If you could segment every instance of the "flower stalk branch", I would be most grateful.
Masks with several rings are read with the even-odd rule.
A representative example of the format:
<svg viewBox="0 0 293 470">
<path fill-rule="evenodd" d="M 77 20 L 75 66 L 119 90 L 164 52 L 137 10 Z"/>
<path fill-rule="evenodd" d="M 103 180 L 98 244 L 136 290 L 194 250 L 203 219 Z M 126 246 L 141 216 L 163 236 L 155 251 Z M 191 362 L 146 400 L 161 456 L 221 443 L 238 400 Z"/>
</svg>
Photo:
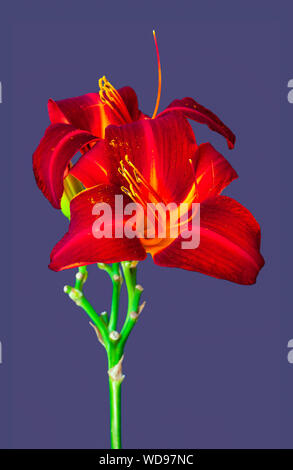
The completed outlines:
<svg viewBox="0 0 293 470">
<path fill-rule="evenodd" d="M 98 315 L 94 308 L 86 298 L 83 292 L 83 288 L 87 278 L 87 270 L 86 266 L 80 267 L 76 275 L 75 287 L 65 286 L 64 290 L 74 302 L 84 310 L 91 319 L 91 325 L 94 329 L 97 335 L 99 341 L 104 347 L 106 351 L 108 359 L 109 390 L 110 404 L 110 423 L 111 445 L 113 449 L 121 449 L 121 384 L 124 378 L 122 371 L 122 363 L 124 355 L 124 348 L 127 340 L 132 330 L 136 323 L 145 303 L 140 305 L 140 300 L 143 290 L 142 286 L 136 283 L 137 262 L 131 261 L 121 262 L 122 272 L 119 263 L 108 264 L 98 263 L 99 269 L 106 271 L 111 278 L 113 287 L 110 318 L 105 311 Z M 120 332 L 117 331 L 117 327 L 119 310 L 120 292 L 123 281 L 122 270 L 124 277 L 128 294 L 128 306 L 125 320 Z"/>
</svg>

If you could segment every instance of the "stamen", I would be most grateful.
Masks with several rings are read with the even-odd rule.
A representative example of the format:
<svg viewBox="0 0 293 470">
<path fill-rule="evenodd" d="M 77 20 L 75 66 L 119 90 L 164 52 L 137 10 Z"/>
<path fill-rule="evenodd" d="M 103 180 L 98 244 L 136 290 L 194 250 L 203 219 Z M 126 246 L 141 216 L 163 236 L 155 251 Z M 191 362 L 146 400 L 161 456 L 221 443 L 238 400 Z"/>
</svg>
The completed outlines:
<svg viewBox="0 0 293 470">
<path fill-rule="evenodd" d="M 114 112 L 119 118 L 128 123 L 132 122 L 131 117 L 125 104 L 119 93 L 111 84 L 104 75 L 103 77 L 98 80 L 99 88 L 100 88 L 99 93 L 100 98 L 103 103 L 108 105 Z"/>
<path fill-rule="evenodd" d="M 195 192 L 196 195 L 199 196 L 198 185 L 196 178 L 196 176 L 193 162 L 191 158 L 189 158 L 189 162 L 191 166 L 193 173 L 194 178 Z"/>
<path fill-rule="evenodd" d="M 155 198 L 156 202 L 160 202 L 161 200 L 160 196 L 158 194 L 153 188 L 146 180 L 141 173 L 134 165 L 129 159 L 127 155 L 126 154 L 125 159 L 129 166 L 131 166 L 133 169 L 134 174 L 137 182 L 142 184 L 153 196 Z"/>
<path fill-rule="evenodd" d="M 156 211 L 160 212 L 161 208 L 159 204 L 154 211 L 152 205 L 148 205 L 142 194 L 140 186 L 141 185 L 153 196 L 156 204 L 162 202 L 162 199 L 130 160 L 126 153 L 124 160 L 120 160 L 120 166 L 117 171 L 123 176 L 130 187 L 121 186 L 121 190 L 131 198 L 135 202 L 140 202 L 146 209 L 151 211 L 157 223 L 159 223 L 159 217 Z M 189 192 L 182 203 L 187 204 L 189 208 L 198 192 L 197 185 L 194 178 L 194 182 Z M 192 212 L 188 217 L 188 219 L 174 224 L 174 227 L 179 227 L 183 224 L 189 223 L 195 215 L 193 209 Z M 134 176 L 129 172 L 125 166 L 126 162 L 131 169 Z M 189 159 L 189 163 L 194 171 L 192 159 Z M 187 214 L 189 212 L 188 208 Z"/>
<path fill-rule="evenodd" d="M 139 178 L 135 172 L 139 173 L 136 167 L 130 161 L 127 154 L 125 156 L 125 162 L 133 169 L 133 173 L 135 177 L 135 180 L 130 173 L 125 167 L 123 159 L 120 162 L 120 166 L 117 171 L 125 178 L 130 188 L 126 188 L 125 186 L 121 186 L 121 190 L 131 198 L 135 202 L 139 201 L 146 210 L 147 206 L 147 203 L 142 196 L 141 192 L 141 188 L 139 187 L 139 183 L 143 183 L 144 188 L 147 185 L 142 182 L 141 178 Z M 152 189 L 151 187 L 148 188 Z"/>
<path fill-rule="evenodd" d="M 155 118 L 156 115 L 158 110 L 160 100 L 161 92 L 161 66 L 159 53 L 157 41 L 155 32 L 153 29 L 153 35 L 156 49 L 158 68 L 158 87 L 156 103 L 155 108 L 153 113 L 152 118 Z"/>
<path fill-rule="evenodd" d="M 135 201 L 132 194 L 131 193 L 125 186 L 121 186 L 121 190 L 135 202 Z"/>
<path fill-rule="evenodd" d="M 159 223 L 161 209 L 164 216 L 164 208 L 160 206 L 160 202 L 164 203 L 162 199 L 130 160 L 126 153 L 124 160 L 120 160 L 120 166 L 117 171 L 124 177 L 128 184 L 129 187 L 121 186 L 121 190 L 136 203 L 140 202 L 146 211 L 150 211 L 154 217 L 155 223 Z M 192 202 L 197 191 L 196 183 L 194 183 L 186 198 L 183 202 L 188 205 Z M 142 194 L 140 185 L 146 189 L 153 198 L 153 202 L 157 203 L 155 209 L 150 203 L 149 196 L 145 199 L 146 196 Z M 125 166 L 126 163 L 132 170 L 132 175 Z M 193 218 L 194 214 L 192 214 L 185 223 Z M 174 226 L 181 226 L 181 221 Z M 192 164 L 192 160 L 190 160 L 190 164 Z"/>
<path fill-rule="evenodd" d="M 128 187 L 121 186 L 121 190 L 135 203 L 140 202 L 146 211 L 145 218 L 150 210 L 154 218 L 153 230 L 157 231 L 156 224 L 160 224 L 160 203 L 154 209 L 151 204 L 148 204 L 150 195 L 152 195 L 156 204 L 161 202 L 164 204 L 162 199 L 130 160 L 126 153 L 123 160 L 120 160 L 120 165 L 118 171 L 128 183 Z M 197 183 L 196 183 L 194 174 L 194 182 L 189 191 L 182 204 L 189 206 L 184 214 L 188 220 L 181 220 L 182 214 L 180 214 L 180 219 L 173 223 L 172 227 L 180 230 L 193 219 L 197 211 L 197 207 L 195 210 L 191 205 L 198 193 Z M 153 237 L 148 232 L 145 232 L 144 241 L 147 244 L 148 239 Z M 190 164 L 194 173 L 193 159 L 189 159 L 188 163 Z M 149 195 L 143 194 L 141 186 L 148 191 Z M 131 168 L 131 172 L 126 168 L 126 164 Z M 169 226 L 168 233 L 171 233 L 171 227 Z M 214 168 L 212 168 L 213 176 L 214 179 Z M 163 214 L 165 214 L 163 206 L 162 208 Z M 176 210 L 178 214 L 178 209 L 176 209 Z"/>
<path fill-rule="evenodd" d="M 134 179 L 125 167 L 122 160 L 120 162 L 120 168 L 118 168 L 118 172 L 125 178 L 130 186 L 135 187 L 140 193 L 140 189 L 139 187 Z"/>
<path fill-rule="evenodd" d="M 188 194 L 185 199 L 184 199 L 180 205 L 188 205 L 188 207 L 189 207 L 187 211 L 184 215 L 189 213 L 190 207 L 191 205 L 194 201 L 195 196 L 198 195 L 198 191 L 196 183 L 194 182 Z M 178 223 L 174 224 L 174 227 L 180 227 L 187 224 L 192 220 L 195 215 L 196 211 L 197 213 L 197 208 L 191 208 L 192 211 L 190 217 L 189 215 L 188 219 L 181 222 L 181 219 Z"/>
</svg>

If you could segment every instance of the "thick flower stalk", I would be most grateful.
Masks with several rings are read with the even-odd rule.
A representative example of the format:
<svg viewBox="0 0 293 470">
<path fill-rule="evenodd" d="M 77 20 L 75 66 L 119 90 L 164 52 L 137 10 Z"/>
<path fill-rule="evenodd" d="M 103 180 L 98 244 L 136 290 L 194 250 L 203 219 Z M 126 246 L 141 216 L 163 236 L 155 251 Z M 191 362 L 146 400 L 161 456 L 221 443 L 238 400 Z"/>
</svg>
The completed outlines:
<svg viewBox="0 0 293 470">
<path fill-rule="evenodd" d="M 228 162 L 209 142 L 198 144 L 189 120 L 203 124 L 226 139 L 229 150 L 235 146 L 235 135 L 214 113 L 189 97 L 174 100 L 166 109 L 158 113 L 161 91 L 161 69 L 157 41 L 154 33 L 158 64 L 158 93 L 152 118 L 140 111 L 135 91 L 128 86 L 116 90 L 104 76 L 98 82 L 98 92 L 58 101 L 49 100 L 48 107 L 50 123 L 33 156 L 33 169 L 38 186 L 53 207 L 62 211 L 69 221 L 68 231 L 53 248 L 49 267 L 55 271 L 74 268 L 79 269 L 74 287 L 66 286 L 65 291 L 88 315 L 100 341 L 106 349 L 108 357 L 111 410 L 111 434 L 113 447 L 120 448 L 120 389 L 123 378 L 122 365 L 125 343 L 141 311 L 139 304 L 142 288 L 136 284 L 136 264 L 149 254 L 157 266 L 182 268 L 244 285 L 254 284 L 264 261 L 260 251 L 260 227 L 250 211 L 233 199 L 222 195 L 222 190 L 239 176 Z M 98 315 L 83 294 L 88 264 L 96 264 L 110 275 L 113 287 L 111 312 Z M 122 271 L 128 292 L 129 302 L 124 324 L 119 333 L 117 327 Z M 191 234 L 196 235 L 199 243 L 186 247 L 186 241 Z M 178 207 L 183 210 L 183 219 L 174 218 Z M 168 218 L 161 218 L 165 207 L 170 209 Z M 100 218 L 101 206 L 104 212 L 110 211 L 106 217 Z M 200 211 L 200 223 L 194 227 L 194 222 Z M 163 221 L 165 230 L 164 235 L 160 230 Z M 133 209 L 136 213 L 135 223 L 132 214 Z M 73 158 L 80 152 L 79 159 Z"/>
</svg>

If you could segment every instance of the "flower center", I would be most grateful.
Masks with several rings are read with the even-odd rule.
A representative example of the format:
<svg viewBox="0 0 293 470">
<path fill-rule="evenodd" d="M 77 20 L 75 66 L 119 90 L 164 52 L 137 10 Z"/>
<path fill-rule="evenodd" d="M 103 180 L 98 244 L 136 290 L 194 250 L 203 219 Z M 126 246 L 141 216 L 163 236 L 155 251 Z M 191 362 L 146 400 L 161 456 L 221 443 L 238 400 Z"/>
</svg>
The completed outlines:
<svg viewBox="0 0 293 470">
<path fill-rule="evenodd" d="M 196 184 L 194 183 L 186 197 L 178 207 L 174 202 L 169 208 L 162 199 L 162 198 L 136 167 L 130 160 L 126 153 L 124 160 L 120 160 L 120 165 L 118 171 L 125 181 L 125 185 L 121 185 L 121 190 L 134 202 L 142 207 L 143 210 L 142 219 L 139 219 L 139 225 L 143 228 L 138 230 L 141 234 L 140 238 L 145 250 L 153 255 L 158 251 L 167 246 L 177 237 L 173 235 L 175 228 L 177 234 L 188 225 L 188 223 L 194 216 L 194 212 L 190 215 L 191 206 L 196 193 Z M 160 235 L 163 229 L 164 236 Z"/>
</svg>

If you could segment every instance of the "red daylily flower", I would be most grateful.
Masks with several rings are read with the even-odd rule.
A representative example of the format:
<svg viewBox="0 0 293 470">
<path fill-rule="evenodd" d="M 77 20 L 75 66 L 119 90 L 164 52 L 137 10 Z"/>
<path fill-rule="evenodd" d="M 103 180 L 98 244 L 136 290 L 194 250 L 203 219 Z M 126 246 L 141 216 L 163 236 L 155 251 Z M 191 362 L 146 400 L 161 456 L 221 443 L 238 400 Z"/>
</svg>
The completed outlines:
<svg viewBox="0 0 293 470">
<path fill-rule="evenodd" d="M 76 153 L 80 151 L 85 154 L 94 144 L 104 138 L 106 129 L 110 124 L 121 125 L 149 118 L 138 109 L 138 102 L 136 94 L 132 88 L 124 87 L 116 91 L 103 76 L 103 82 L 100 81 L 101 93 L 91 93 L 78 97 L 54 102 L 51 98 L 48 103 L 48 108 L 51 124 L 46 130 L 45 134 L 33 156 L 33 167 L 36 180 L 40 189 L 55 208 L 60 209 L 60 203 L 64 188 L 64 178 L 67 174 L 68 165 Z M 190 98 L 186 98 L 182 100 L 174 100 L 162 114 L 166 115 L 175 110 L 177 115 L 182 114 L 195 121 L 207 124 L 210 128 L 226 137 L 229 147 L 233 147 L 235 140 L 234 134 L 211 112 Z M 96 168 L 96 171 L 104 171 L 100 169 Z"/>
<path fill-rule="evenodd" d="M 157 265 L 184 268 L 242 284 L 253 284 L 264 262 L 260 252 L 260 229 L 258 223 L 247 209 L 233 199 L 220 195 L 222 190 L 238 176 L 227 160 L 208 143 L 198 145 L 188 119 L 203 123 L 226 138 L 229 148 L 234 148 L 235 137 L 231 130 L 214 114 L 190 98 L 174 101 L 156 117 L 159 95 L 153 117 L 149 118 L 139 110 L 137 98 L 133 89 L 126 87 L 116 91 L 104 77 L 100 82 L 100 92 L 57 102 L 49 101 L 49 114 L 51 122 L 33 157 L 33 166 L 38 186 L 54 207 L 59 208 L 67 176 L 76 178 L 85 188 L 72 199 L 70 206 L 71 219 L 68 231 L 52 250 L 50 268 L 57 271 L 98 262 L 109 263 L 128 260 L 143 260 L 149 252 Z M 134 201 L 144 206 L 149 202 L 177 203 L 175 204 L 200 202 L 200 244 L 198 248 L 185 250 L 180 246 L 186 227 L 181 230 L 177 238 L 150 239 L 145 236 L 138 238 L 95 238 L 91 230 L 96 218 L 92 208 L 99 202 L 106 202 L 114 209 L 115 196 L 122 194 L 124 204 Z M 70 165 L 72 158 L 79 150 L 82 154 L 76 164 Z M 121 223 L 123 227 L 130 216 L 123 216 Z M 117 221 L 111 220 L 113 227 Z"/>
</svg>

